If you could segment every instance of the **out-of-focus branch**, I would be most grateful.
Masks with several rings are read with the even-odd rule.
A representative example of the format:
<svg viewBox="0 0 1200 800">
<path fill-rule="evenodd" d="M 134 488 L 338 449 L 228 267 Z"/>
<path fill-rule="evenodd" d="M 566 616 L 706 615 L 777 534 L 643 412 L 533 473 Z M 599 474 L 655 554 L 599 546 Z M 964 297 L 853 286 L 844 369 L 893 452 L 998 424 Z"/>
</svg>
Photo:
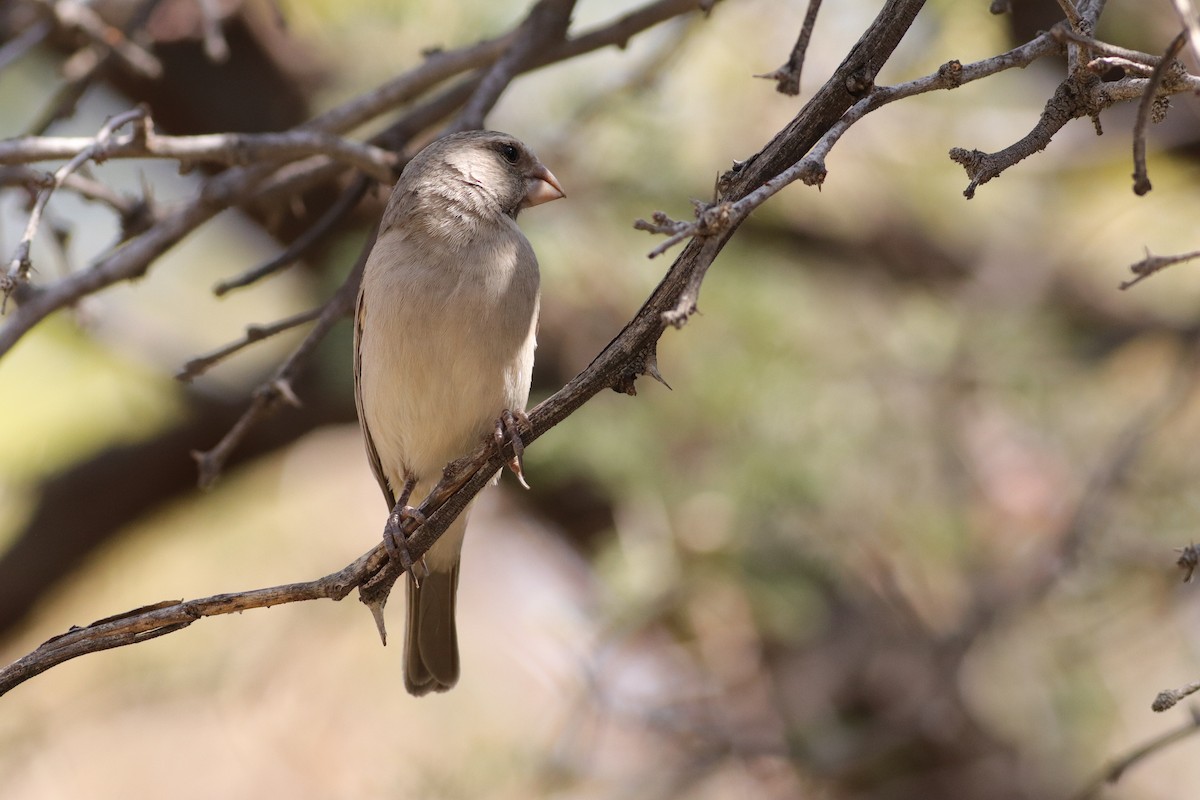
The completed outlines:
<svg viewBox="0 0 1200 800">
<path fill-rule="evenodd" d="M 215 296 L 222 296 L 230 291 L 250 285 L 289 266 L 297 261 L 327 233 L 353 210 L 373 183 L 361 174 L 351 185 L 344 190 L 336 202 L 315 222 L 275 257 L 237 276 L 220 282 L 213 289 Z"/>
<path fill-rule="evenodd" d="M 104 148 L 103 158 L 153 158 L 177 160 L 183 169 L 199 163 L 244 165 L 267 161 L 289 161 L 314 155 L 321 155 L 355 168 L 381 181 L 387 182 L 393 179 L 397 156 L 380 148 L 319 131 L 296 130 L 280 133 L 251 134 L 231 133 L 184 136 L 163 135 L 155 132 L 149 118 L 137 131 L 110 137 Z M 74 157 L 94 145 L 95 139 L 87 137 L 21 137 L 0 141 L 0 164 L 19 164 Z"/>
<path fill-rule="evenodd" d="M 45 40 L 48 35 L 53 31 L 53 24 L 47 19 L 41 19 L 31 24 L 14 37 L 0 46 L 0 70 L 2 70 L 25 55 L 29 51 Z"/>
<path fill-rule="evenodd" d="M 1173 744 L 1189 737 L 1200 731 L 1200 714 L 1193 710 L 1188 721 L 1177 728 L 1152 739 L 1134 749 L 1128 754 L 1114 761 L 1074 796 L 1074 800 L 1088 800 L 1097 796 L 1105 785 L 1116 783 L 1130 767 Z"/>
<path fill-rule="evenodd" d="M 1189 44 L 1194 58 L 1200 61 L 1200 16 L 1191 0 L 1171 0 L 1174 6 L 1181 23 L 1187 33 Z"/>
<path fill-rule="evenodd" d="M 243 337 L 208 354 L 194 358 L 188 361 L 176 376 L 178 380 L 187 382 L 202 374 L 216 364 L 233 354 L 250 345 L 319 318 L 324 308 L 322 307 L 302 312 L 270 324 L 248 325 Z"/>
<path fill-rule="evenodd" d="M 503 92 L 524 66 L 534 60 L 537 52 L 551 49 L 565 38 L 575 0 L 540 0 L 530 12 L 517 32 L 512 44 L 488 71 L 460 113 L 450 132 L 482 128 L 486 115 L 496 103 Z"/>
<path fill-rule="evenodd" d="M 106 23 L 90 5 L 76 0 L 40 0 L 41 4 L 47 9 L 60 27 L 80 31 L 99 52 L 112 54 L 127 69 L 148 79 L 156 79 L 162 75 L 162 65 L 154 55 L 125 35 L 123 31 Z"/>
<path fill-rule="evenodd" d="M 99 181 L 76 173 L 64 176 L 57 186 L 58 190 L 69 191 L 86 200 L 103 203 L 113 209 L 123 220 L 148 215 L 152 219 L 152 212 L 145 200 L 133 199 L 118 192 Z M 0 185 L 9 186 L 24 186 L 34 190 L 48 189 L 55 186 L 56 180 L 54 175 L 26 166 L 0 168 Z"/>
<path fill-rule="evenodd" d="M 121 127 L 145 118 L 146 110 L 138 108 L 115 116 L 105 123 L 97 135 L 87 141 L 70 160 L 56 171 L 52 182 L 38 193 L 25 229 L 6 274 L 0 280 L 0 293 L 4 294 L 0 305 L 0 313 L 4 312 L 4 306 L 10 295 L 27 281 L 31 267 L 30 252 L 33 240 L 37 233 L 45 207 L 52 193 L 64 183 L 67 178 L 89 160 L 103 160 L 104 154 L 114 135 Z"/>
<path fill-rule="evenodd" d="M 210 450 L 193 452 L 198 465 L 200 487 L 209 487 L 215 483 L 229 457 L 256 424 L 283 404 L 300 405 L 299 399 L 291 386 L 305 365 L 308 358 L 332 327 L 353 309 L 365 261 L 365 256 L 369 251 L 369 246 L 363 250 L 363 256 L 331 299 L 315 313 L 316 324 L 297 348 L 291 352 L 270 378 L 254 391 L 249 407 L 225 436 Z"/>
</svg>

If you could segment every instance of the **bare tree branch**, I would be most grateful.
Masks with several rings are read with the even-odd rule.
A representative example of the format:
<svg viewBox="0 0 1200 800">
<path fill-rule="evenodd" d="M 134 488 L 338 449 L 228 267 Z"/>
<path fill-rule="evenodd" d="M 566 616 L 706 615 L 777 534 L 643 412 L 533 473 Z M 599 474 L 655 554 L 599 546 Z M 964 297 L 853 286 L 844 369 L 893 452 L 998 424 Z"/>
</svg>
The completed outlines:
<svg viewBox="0 0 1200 800">
<path fill-rule="evenodd" d="M 31 268 L 30 255 L 33 240 L 37 233 L 45 207 L 52 193 L 73 173 L 89 160 L 103 160 L 105 151 L 114 135 L 121 127 L 144 119 L 147 113 L 144 108 L 139 108 L 115 116 L 109 119 L 94 138 L 88 140 L 69 161 L 57 170 L 52 183 L 40 191 L 32 209 L 29 219 L 12 261 L 4 277 L 0 279 L 0 290 L 3 294 L 3 299 L 0 303 L 0 313 L 4 313 L 4 307 L 9 297 L 18 286 L 24 284 Z"/>
<path fill-rule="evenodd" d="M 1145 258 L 1131 266 L 1130 270 L 1138 277 L 1121 283 L 1118 288 L 1125 290 L 1139 283 L 1143 280 L 1170 266 L 1200 258 L 1200 250 L 1187 253 L 1167 256 L 1155 256 L 1147 250 Z"/>
<path fill-rule="evenodd" d="M 483 127 L 485 117 L 498 100 L 502 93 L 525 65 L 533 61 L 537 52 L 547 50 L 560 43 L 565 37 L 576 0 L 539 0 L 519 28 L 511 45 L 486 74 L 460 113 L 457 121 L 448 132 L 476 129 Z"/>
<path fill-rule="evenodd" d="M 214 294 L 219 297 L 235 289 L 250 285 L 291 265 L 297 261 L 354 209 L 373 183 L 361 174 L 350 186 L 345 189 L 334 204 L 315 222 L 277 256 L 237 276 L 220 282 L 213 289 Z"/>
<path fill-rule="evenodd" d="M 1159 62 L 1153 69 L 1138 108 L 1133 134 L 1134 184 L 1134 193 L 1141 196 L 1149 192 L 1152 187 L 1147 173 L 1146 158 L 1146 131 L 1152 115 L 1152 110 L 1159 100 L 1158 89 L 1164 82 L 1167 71 L 1175 64 L 1176 57 L 1187 41 L 1187 32 L 1183 31 L 1175 37 Z"/>
<path fill-rule="evenodd" d="M 1151 706 L 1152 710 L 1156 712 L 1162 712 L 1174 707 L 1179 701 L 1191 695 L 1200 690 L 1200 682 L 1196 682 L 1177 689 L 1164 690 L 1157 695 Z"/>
<path fill-rule="evenodd" d="M 28 26 L 19 34 L 0 47 L 0 71 L 21 58 L 28 52 L 42 42 L 53 30 L 53 25 L 49 19 L 41 19 Z"/>
<path fill-rule="evenodd" d="M 269 324 L 259 324 L 247 326 L 245 334 L 242 338 L 205 355 L 194 358 L 187 362 L 175 377 L 179 380 L 187 382 L 204 373 L 213 366 L 231 355 L 252 344 L 266 339 L 277 334 L 319 318 L 325 307 L 314 308 Z"/>
<path fill-rule="evenodd" d="M 1200 715 L 1193 709 L 1189 720 L 1177 728 L 1152 739 L 1132 751 L 1127 755 L 1111 763 L 1095 778 L 1075 795 L 1074 800 L 1087 800 L 1096 796 L 1106 784 L 1115 784 L 1130 767 L 1174 743 L 1185 739 L 1200 731 Z"/>
<path fill-rule="evenodd" d="M 1172 0 L 1173 5 L 1187 34 L 1193 57 L 1200 62 L 1200 18 L 1194 5 L 1190 0 Z"/>
<path fill-rule="evenodd" d="M 152 80 L 162 76 L 162 65 L 155 56 L 125 35 L 123 31 L 106 23 L 90 5 L 76 0 L 39 0 L 62 28 L 76 30 L 83 34 L 100 53 L 110 53 L 126 68 L 135 73 Z"/>
<path fill-rule="evenodd" d="M 800 83 L 803 62 L 821 5 L 821 0 L 809 0 L 807 10 L 799 35 L 787 62 L 773 72 L 754 76 L 777 81 L 776 91 L 791 96 L 799 95 Z"/>
<path fill-rule="evenodd" d="M 287 161 L 314 155 L 321 155 L 358 169 L 380 181 L 389 182 L 393 179 L 397 156 L 380 148 L 319 131 L 305 130 L 259 134 L 230 133 L 183 136 L 173 136 L 156 133 L 148 116 L 139 130 L 110 138 L 104 149 L 103 158 L 159 158 L 179 161 L 182 169 L 201 163 L 244 165 L 265 161 Z M 94 139 L 87 137 L 21 137 L 0 141 L 0 164 L 15 164 L 71 158 L 94 144 Z"/>
</svg>

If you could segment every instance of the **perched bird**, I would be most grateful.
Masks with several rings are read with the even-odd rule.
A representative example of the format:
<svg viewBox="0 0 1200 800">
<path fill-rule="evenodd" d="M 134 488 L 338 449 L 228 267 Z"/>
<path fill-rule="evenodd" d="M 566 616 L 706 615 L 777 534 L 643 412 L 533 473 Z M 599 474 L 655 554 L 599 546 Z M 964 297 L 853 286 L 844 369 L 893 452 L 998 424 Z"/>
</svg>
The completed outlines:
<svg viewBox="0 0 1200 800">
<path fill-rule="evenodd" d="M 529 394 L 539 307 L 539 269 L 533 249 L 515 222 L 520 210 L 565 196 L 556 177 L 516 137 L 493 131 L 455 133 L 432 142 L 408 163 L 392 192 L 366 264 L 356 308 L 354 371 L 357 407 L 369 461 L 390 508 L 404 515 L 409 497 L 422 498 L 436 485 L 445 464 L 472 451 L 496 426 L 499 418 L 522 414 Z M 408 576 L 404 674 L 406 689 L 417 696 L 454 687 L 460 672 L 455 613 L 461 547 L 468 520 L 464 511 L 425 555 L 426 575 L 419 567 Z"/>
</svg>

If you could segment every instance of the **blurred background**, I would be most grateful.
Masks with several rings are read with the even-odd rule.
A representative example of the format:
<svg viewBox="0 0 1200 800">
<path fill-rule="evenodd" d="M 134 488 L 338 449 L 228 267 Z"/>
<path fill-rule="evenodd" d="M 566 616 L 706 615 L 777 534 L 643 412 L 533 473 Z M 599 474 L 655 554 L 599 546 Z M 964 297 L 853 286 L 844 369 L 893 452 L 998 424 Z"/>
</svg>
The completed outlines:
<svg viewBox="0 0 1200 800">
<path fill-rule="evenodd" d="M 998 151 L 1027 133 L 1062 76 L 1063 62 L 1051 58 L 1023 70 L 889 106 L 857 124 L 832 152 L 823 188 L 790 187 L 759 210 L 715 262 L 689 325 L 662 338 L 658 365 L 673 390 L 642 380 L 637 398 L 604 392 L 527 451 L 528 493 L 507 477 L 475 507 L 458 601 L 464 677 L 450 694 L 416 700 L 403 692 L 398 641 L 383 649 L 360 603 L 303 603 L 201 621 L 181 633 L 62 664 L 0 698 L 0 791 L 5 797 L 822 798 L 1058 798 L 1080 793 L 1111 760 L 1192 720 L 1187 706 L 1152 714 L 1155 693 L 1200 679 L 1197 597 L 1173 563 L 1200 516 L 1200 397 L 1196 382 L 1200 268 L 1182 264 L 1123 293 L 1117 287 L 1146 248 L 1163 254 L 1197 249 L 1199 124 L 1195 98 L 1174 98 L 1167 120 L 1150 131 L 1150 195 L 1131 193 L 1130 106 L 1069 125 L 1046 150 L 965 198 L 966 176 L 946 155 L 951 146 Z M 386 516 L 354 423 L 348 324 L 336 327 L 296 387 L 303 402 L 262 424 L 212 491 L 199 492 L 191 452 L 213 447 L 303 331 L 261 342 L 187 385 L 172 379 L 183 363 L 265 323 L 321 304 L 353 263 L 387 194 L 380 190 L 294 269 L 218 299 L 210 287 L 279 252 L 335 195 L 326 189 L 274 210 L 226 211 L 160 260 L 145 279 L 95 295 L 35 328 L 0 364 L 0 658 L 12 662 L 55 633 L 144 604 L 312 579 L 340 568 L 377 543 Z M 550 394 L 589 362 L 636 310 L 673 257 L 645 258 L 658 241 L 631 226 L 657 209 L 684 219 L 732 161 L 755 153 L 831 72 L 879 10 L 879 2 L 826 3 L 794 99 L 755 78 L 787 60 L 806 4 L 729 0 L 608 49 L 518 78 L 487 121 L 524 139 L 563 182 L 569 197 L 521 216 L 543 267 L 543 312 L 533 402 Z M 414 66 L 428 47 L 456 47 L 505 32 L 529 10 L 526 0 L 280 2 L 163 0 L 145 24 L 165 73 L 150 83 L 111 69 L 81 91 L 47 133 L 93 135 L 107 116 L 144 100 L 168 133 L 282 130 Z M 990 16 L 985 4 L 931 0 L 878 80 L 890 84 L 1005 51 L 1061 17 L 1054 0 L 1015 2 L 1012 16 Z M 0 136 L 37 130 L 72 88 L 63 64 L 78 45 L 51 37 L 0 72 Z M 85 265 L 118 237 L 113 215 L 60 192 L 33 255 L 39 281 Z M 1094 796 L 1146 800 L 1193 796 L 1200 783 L 1199 737 L 1166 748 Z M 1099 38 L 1160 53 L 1178 28 L 1170 3 L 1112 2 Z M 166 162 L 117 161 L 93 170 L 106 184 L 185 201 L 201 181 Z M 6 261 L 28 218 L 28 193 L 0 193 L 0 245 Z M 637 3 L 581 0 L 573 31 L 604 23 Z M 219 64 L 204 55 L 202 6 L 221 20 L 230 57 Z M 25 2 L 0 5 L 5 38 L 17 35 Z M 114 2 L 95 7 L 121 21 L 143 4 Z M 387 609 L 394 637 L 404 622 L 400 598 Z"/>
</svg>

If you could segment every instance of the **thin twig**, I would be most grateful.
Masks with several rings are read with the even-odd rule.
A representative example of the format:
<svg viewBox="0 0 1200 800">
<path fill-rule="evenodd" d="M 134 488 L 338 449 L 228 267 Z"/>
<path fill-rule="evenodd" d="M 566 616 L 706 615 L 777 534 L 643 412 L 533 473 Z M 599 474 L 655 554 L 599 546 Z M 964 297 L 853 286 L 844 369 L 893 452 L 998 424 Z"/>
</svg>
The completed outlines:
<svg viewBox="0 0 1200 800">
<path fill-rule="evenodd" d="M 279 255 L 235 277 L 220 282 L 212 289 L 215 295 L 222 296 L 232 290 L 250 285 L 295 263 L 355 208 L 373 182 L 360 174 L 342 193 L 336 202 L 332 205 Z"/>
<path fill-rule="evenodd" d="M 373 145 L 360 143 L 333 134 L 309 130 L 294 130 L 281 133 L 250 134 L 233 133 L 175 136 L 156 133 L 148 120 L 143 130 L 111 138 L 105 153 L 106 158 L 156 158 L 176 160 L 185 166 L 198 163 L 213 163 L 229 165 L 244 165 L 267 161 L 285 161 L 316 155 L 321 155 L 356 168 L 380 181 L 389 182 L 395 179 L 396 155 Z M 73 157 L 93 141 L 90 137 L 20 137 L 0 141 L 0 164 L 28 163 Z"/>
<path fill-rule="evenodd" d="M 212 352 L 189 360 L 175 377 L 182 382 L 189 382 L 229 356 L 254 343 L 262 341 L 270 337 L 318 318 L 324 310 L 324 305 L 294 315 L 270 324 L 261 325 L 257 324 L 247 326 L 244 337 Z"/>
<path fill-rule="evenodd" d="M 1151 117 L 1151 112 L 1158 98 L 1158 89 L 1162 84 L 1168 69 L 1175 63 L 1175 58 L 1187 41 L 1187 31 L 1181 31 L 1172 41 L 1159 63 L 1155 66 L 1138 107 L 1137 115 L 1133 131 L 1134 184 L 1133 189 L 1138 196 L 1146 195 L 1152 188 L 1147 172 L 1146 157 L 1146 133 Z"/>
<path fill-rule="evenodd" d="M 806 53 L 821 5 L 821 0 L 809 0 L 801 30 L 787 62 L 773 72 L 753 76 L 777 81 L 776 91 L 791 96 L 799 95 L 802 69 Z"/>
<path fill-rule="evenodd" d="M 1067 26 L 1059 24 L 1051 29 L 1050 34 L 1057 40 L 1064 43 L 1072 42 L 1085 46 L 1094 53 L 1126 59 L 1152 67 L 1156 66 L 1162 59 L 1158 56 L 1122 47 L 1098 40 L 1074 30 Z"/>
<path fill-rule="evenodd" d="M 42 5 L 48 8 L 59 25 L 65 28 L 77 30 L 86 36 L 93 46 L 102 52 L 111 52 L 125 68 L 146 79 L 155 80 L 162 76 L 162 65 L 155 56 L 132 40 L 121 30 L 106 23 L 90 5 L 76 0 L 41 0 Z"/>
<path fill-rule="evenodd" d="M 1196 8 L 1190 0 L 1171 0 L 1174 6 L 1182 24 L 1187 33 L 1193 58 L 1200 62 L 1200 18 L 1197 14 Z"/>
<path fill-rule="evenodd" d="M 655 212 L 650 223 L 639 219 L 633 227 L 655 233 L 667 234 L 669 238 L 651 251 L 649 257 L 655 257 L 684 239 L 694 236 L 710 236 L 728 226 L 738 224 L 756 208 L 797 179 L 808 185 L 820 185 L 826 177 L 825 159 L 832 148 L 850 127 L 872 111 L 897 100 L 936 90 L 948 90 L 1008 69 L 1025 67 L 1034 61 L 1055 51 L 1056 47 L 1049 34 L 1043 34 L 1030 42 L 1005 53 L 964 66 L 955 61 L 949 62 L 930 75 L 891 87 L 875 87 L 870 94 L 857 102 L 838 119 L 803 158 L 734 203 L 695 204 L 697 220 L 693 222 L 674 221 L 663 212 Z"/>
<path fill-rule="evenodd" d="M 76 153 L 74 157 L 55 172 L 52 184 L 40 191 L 32 209 L 26 227 L 7 272 L 0 282 L 0 290 L 3 294 L 3 299 L 0 303 L 0 313 L 4 312 L 7 300 L 16 288 L 27 280 L 31 268 L 30 253 L 33 240 L 38 230 L 45 207 L 54 191 L 61 186 L 68 176 L 77 170 L 88 160 L 101 160 L 114 134 L 123 126 L 146 118 L 147 110 L 140 107 L 111 117 L 94 137 Z"/>
<path fill-rule="evenodd" d="M 1189 720 L 1179 727 L 1152 739 L 1134 749 L 1127 755 L 1113 762 L 1076 794 L 1074 800 L 1087 800 L 1094 797 L 1106 785 L 1116 783 L 1130 767 L 1174 743 L 1185 739 L 1200 731 L 1200 715 L 1193 709 Z"/>
<path fill-rule="evenodd" d="M 527 64 L 531 63 L 539 51 L 545 52 L 561 42 L 565 37 L 576 0 L 539 0 L 522 23 L 506 53 L 493 64 L 461 111 L 456 122 L 447 133 L 482 128 L 485 117 L 498 100 L 504 90 Z"/>
<path fill-rule="evenodd" d="M 110 207 L 123 218 L 143 213 L 144 201 L 125 196 L 101 182 L 79 174 L 74 173 L 64 177 L 57 189 L 69 191 L 86 200 L 100 202 Z M 55 177 L 48 173 L 26 166 L 0 167 L 0 185 L 19 185 L 41 189 L 53 187 L 55 183 Z"/>
<path fill-rule="evenodd" d="M 1172 265 L 1182 263 L 1200 258 L 1200 250 L 1187 253 L 1167 256 L 1155 256 L 1147 248 L 1145 258 L 1130 266 L 1130 270 L 1138 277 L 1122 282 L 1119 286 L 1120 290 L 1125 290 L 1137 284 L 1143 280 Z"/>
<path fill-rule="evenodd" d="M 220 475 L 228 458 L 257 423 L 271 414 L 282 404 L 299 405 L 299 401 L 291 387 L 309 357 L 331 328 L 352 311 L 368 253 L 374 238 L 373 233 L 358 261 L 334 295 L 315 314 L 316 324 L 300 344 L 294 349 L 269 378 L 253 392 L 250 405 L 231 429 L 214 447 L 207 451 L 197 451 L 192 454 L 198 464 L 199 484 L 203 489 L 212 486 Z"/>
<path fill-rule="evenodd" d="M 42 42 L 53 31 L 53 23 L 48 19 L 40 19 L 26 27 L 22 32 L 0 46 L 0 71 L 21 58 L 30 50 Z"/>
<path fill-rule="evenodd" d="M 1179 688 L 1164 690 L 1157 695 L 1151 706 L 1152 710 L 1156 712 L 1162 712 L 1168 710 L 1176 705 L 1179 701 L 1200 690 L 1200 682 L 1195 682 Z"/>
</svg>

